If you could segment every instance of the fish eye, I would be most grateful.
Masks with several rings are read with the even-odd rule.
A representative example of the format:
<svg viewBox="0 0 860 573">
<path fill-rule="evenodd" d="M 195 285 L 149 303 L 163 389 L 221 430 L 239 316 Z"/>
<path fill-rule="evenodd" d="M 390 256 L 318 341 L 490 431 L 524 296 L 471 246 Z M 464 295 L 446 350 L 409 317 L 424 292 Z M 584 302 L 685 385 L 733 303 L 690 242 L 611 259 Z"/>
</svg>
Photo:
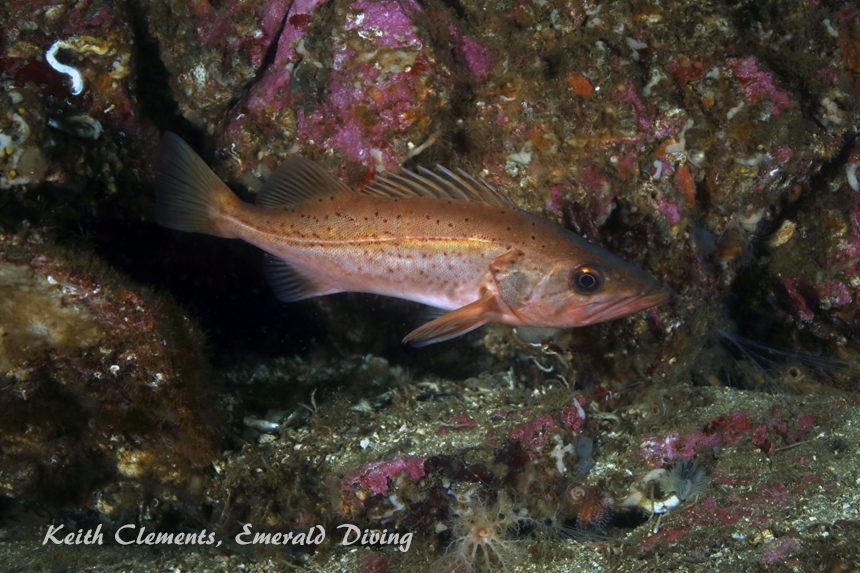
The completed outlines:
<svg viewBox="0 0 860 573">
<path fill-rule="evenodd" d="M 600 289 L 603 283 L 603 275 L 599 270 L 593 267 L 585 266 L 579 266 L 573 273 L 571 279 L 571 285 L 579 292 L 585 294 L 591 294 Z"/>
</svg>

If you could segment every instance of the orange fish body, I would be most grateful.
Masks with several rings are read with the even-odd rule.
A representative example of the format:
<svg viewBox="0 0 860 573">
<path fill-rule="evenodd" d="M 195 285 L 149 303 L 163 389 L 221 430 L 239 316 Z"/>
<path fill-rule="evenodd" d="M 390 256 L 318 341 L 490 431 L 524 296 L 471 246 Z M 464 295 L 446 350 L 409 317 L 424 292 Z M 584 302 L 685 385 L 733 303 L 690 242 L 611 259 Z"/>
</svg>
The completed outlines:
<svg viewBox="0 0 860 573">
<path fill-rule="evenodd" d="M 182 140 L 169 132 L 162 141 L 158 164 L 156 217 L 161 224 L 173 228 L 244 240 L 268 252 L 266 275 L 280 299 L 290 301 L 343 291 L 375 293 L 419 302 L 434 308 L 435 318 L 403 339 L 421 345 L 446 340 L 493 321 L 510 325 L 565 328 L 595 323 L 630 314 L 665 301 L 669 295 L 651 276 L 557 225 L 519 209 L 508 198 L 482 182 L 446 170 L 385 176 L 360 193 L 352 190 L 311 161 L 292 156 L 275 171 L 257 198 L 257 206 L 241 202 Z"/>
</svg>

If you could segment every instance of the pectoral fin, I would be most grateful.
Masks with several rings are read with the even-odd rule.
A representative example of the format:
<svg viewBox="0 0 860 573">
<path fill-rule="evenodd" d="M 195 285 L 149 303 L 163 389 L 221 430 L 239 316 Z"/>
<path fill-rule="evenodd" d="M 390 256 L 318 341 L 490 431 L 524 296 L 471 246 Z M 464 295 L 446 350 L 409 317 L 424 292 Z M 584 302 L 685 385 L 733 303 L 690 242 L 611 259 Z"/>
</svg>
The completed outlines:
<svg viewBox="0 0 860 573">
<path fill-rule="evenodd" d="M 489 312 L 496 308 L 495 294 L 491 292 L 487 292 L 478 300 L 474 302 L 436 318 L 411 332 L 403 339 L 404 343 L 409 342 L 415 346 L 423 346 L 447 340 L 464 334 L 481 326 L 489 321 L 487 316 Z"/>
</svg>

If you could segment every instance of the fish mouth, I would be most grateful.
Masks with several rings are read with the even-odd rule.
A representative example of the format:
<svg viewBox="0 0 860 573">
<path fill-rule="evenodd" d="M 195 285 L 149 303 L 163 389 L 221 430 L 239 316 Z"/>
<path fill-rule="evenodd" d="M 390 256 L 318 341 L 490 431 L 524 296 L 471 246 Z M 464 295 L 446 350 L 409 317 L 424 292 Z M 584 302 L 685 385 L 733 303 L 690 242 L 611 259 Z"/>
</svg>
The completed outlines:
<svg viewBox="0 0 860 573">
<path fill-rule="evenodd" d="M 626 297 L 610 303 L 595 303 L 594 311 L 581 322 L 582 325 L 594 324 L 633 314 L 663 303 L 674 297 L 674 292 L 669 288 L 658 285 L 651 290 Z"/>
</svg>

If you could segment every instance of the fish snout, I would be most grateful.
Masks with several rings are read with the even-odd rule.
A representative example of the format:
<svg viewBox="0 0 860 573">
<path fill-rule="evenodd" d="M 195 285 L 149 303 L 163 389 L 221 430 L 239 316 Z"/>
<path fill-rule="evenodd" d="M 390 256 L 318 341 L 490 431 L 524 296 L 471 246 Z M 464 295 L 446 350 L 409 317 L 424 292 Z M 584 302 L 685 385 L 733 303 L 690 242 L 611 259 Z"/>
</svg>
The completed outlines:
<svg viewBox="0 0 860 573">
<path fill-rule="evenodd" d="M 575 307 L 568 310 L 568 315 L 580 325 L 588 325 L 611 320 L 636 313 L 671 300 L 674 296 L 674 291 L 656 282 L 651 289 L 614 300 L 590 304 L 583 307 Z"/>
</svg>

